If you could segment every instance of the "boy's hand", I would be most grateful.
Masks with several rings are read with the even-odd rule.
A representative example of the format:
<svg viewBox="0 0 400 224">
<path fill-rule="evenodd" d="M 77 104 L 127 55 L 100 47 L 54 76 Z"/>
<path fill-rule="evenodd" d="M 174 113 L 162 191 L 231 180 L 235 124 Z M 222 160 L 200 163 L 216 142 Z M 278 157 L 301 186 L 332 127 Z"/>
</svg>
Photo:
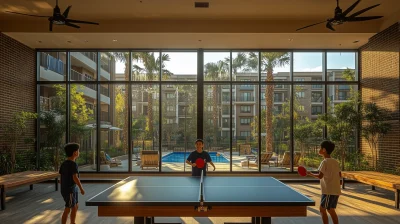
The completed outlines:
<svg viewBox="0 0 400 224">
<path fill-rule="evenodd" d="M 86 194 L 85 193 L 85 190 L 84 189 L 80 189 L 82 195 Z"/>
<path fill-rule="evenodd" d="M 195 163 L 190 164 L 193 166 L 191 167 L 196 167 L 197 164 Z"/>
</svg>

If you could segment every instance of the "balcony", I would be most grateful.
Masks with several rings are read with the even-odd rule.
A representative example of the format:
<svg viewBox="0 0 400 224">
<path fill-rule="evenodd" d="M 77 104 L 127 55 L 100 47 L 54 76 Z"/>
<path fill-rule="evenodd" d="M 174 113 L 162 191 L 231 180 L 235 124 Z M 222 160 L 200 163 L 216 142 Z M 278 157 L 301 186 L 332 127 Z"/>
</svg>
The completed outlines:
<svg viewBox="0 0 400 224">
<path fill-rule="evenodd" d="M 237 96 L 236 99 L 237 102 L 254 102 L 254 96 Z"/>
<path fill-rule="evenodd" d="M 40 78 L 44 80 L 55 81 L 64 81 L 66 72 L 65 71 L 65 66 L 64 62 L 58 59 L 53 57 L 47 53 L 41 52 L 40 55 Z"/>
<path fill-rule="evenodd" d="M 93 77 L 87 76 L 84 75 L 72 69 L 71 70 L 71 80 L 74 81 L 95 81 Z M 96 85 L 97 84 L 83 84 L 84 86 L 93 90 L 97 90 Z"/>
<path fill-rule="evenodd" d="M 223 123 L 222 126 L 222 128 L 230 128 L 230 123 Z M 235 128 L 236 124 L 235 122 L 232 122 L 232 128 Z"/>
<path fill-rule="evenodd" d="M 239 85 L 238 88 L 239 86 L 239 90 L 254 90 L 254 85 Z"/>
<path fill-rule="evenodd" d="M 97 98 L 97 88 L 96 84 L 89 83 L 85 83 L 83 84 L 77 84 L 86 87 L 81 91 L 83 92 L 85 96 L 95 99 Z M 87 76 L 84 75 L 72 69 L 71 70 L 71 80 L 76 81 L 94 81 L 93 77 Z M 109 91 L 108 89 L 102 86 L 100 88 L 100 98 L 101 102 L 108 104 L 110 104 Z"/>
<path fill-rule="evenodd" d="M 90 70 L 95 71 L 97 70 L 97 53 L 93 52 L 72 52 L 70 53 L 71 57 L 71 65 L 75 65 L 79 67 L 83 67 Z M 101 67 L 100 72 L 100 76 L 106 79 L 106 80 L 110 80 L 110 66 L 105 63 L 101 62 L 100 67 Z"/>
<path fill-rule="evenodd" d="M 322 90 L 323 89 L 323 85 L 317 84 L 313 84 L 312 87 L 313 90 Z"/>
<path fill-rule="evenodd" d="M 318 97 L 311 97 L 311 102 L 314 103 L 322 103 L 322 96 Z"/>
<path fill-rule="evenodd" d="M 57 103 L 57 100 L 58 96 L 48 97 L 46 97 L 40 96 L 40 111 L 50 111 L 55 109 L 59 109 L 59 108 L 56 103 Z"/>
</svg>

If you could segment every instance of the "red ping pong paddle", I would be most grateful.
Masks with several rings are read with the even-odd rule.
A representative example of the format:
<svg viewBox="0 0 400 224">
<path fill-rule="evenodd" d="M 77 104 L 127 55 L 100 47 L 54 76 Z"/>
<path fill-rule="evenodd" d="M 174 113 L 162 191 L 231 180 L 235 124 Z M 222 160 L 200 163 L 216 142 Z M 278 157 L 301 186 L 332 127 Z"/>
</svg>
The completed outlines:
<svg viewBox="0 0 400 224">
<path fill-rule="evenodd" d="M 205 164 L 204 159 L 200 158 L 198 158 L 195 162 L 197 167 L 199 168 L 203 168 Z"/>
<path fill-rule="evenodd" d="M 298 172 L 300 176 L 307 176 L 307 171 L 305 167 L 303 166 L 298 166 Z"/>
</svg>

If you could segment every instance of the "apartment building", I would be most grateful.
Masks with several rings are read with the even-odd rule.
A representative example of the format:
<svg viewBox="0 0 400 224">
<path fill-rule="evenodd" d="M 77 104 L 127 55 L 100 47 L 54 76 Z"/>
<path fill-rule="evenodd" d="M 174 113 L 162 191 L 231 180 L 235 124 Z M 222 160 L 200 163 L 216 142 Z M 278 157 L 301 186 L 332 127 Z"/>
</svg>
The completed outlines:
<svg viewBox="0 0 400 224">
<path fill-rule="evenodd" d="M 111 144 L 115 139 L 112 132 L 109 132 L 109 128 L 115 124 L 115 94 L 113 90 L 113 86 L 108 84 L 102 85 L 98 89 L 97 84 L 91 83 L 82 83 L 78 85 L 77 92 L 83 93 L 82 97 L 85 101 L 86 107 L 93 110 L 93 115 L 89 116 L 87 128 L 92 130 L 90 136 L 81 141 L 81 147 L 86 148 L 93 148 L 96 141 L 96 135 L 95 130 L 97 113 L 97 109 L 100 109 L 101 139 L 105 144 Z M 94 52 L 70 52 L 70 70 L 69 72 L 71 81 L 88 82 L 97 80 L 98 73 L 101 81 L 115 80 L 115 62 L 108 53 L 100 53 L 100 66 L 98 66 L 98 54 Z M 66 52 L 39 52 L 38 59 L 39 57 L 38 76 L 41 81 L 66 81 L 68 72 L 67 69 L 67 56 Z M 45 85 L 40 85 L 40 111 L 48 111 L 61 108 L 54 108 L 60 106 L 55 104 L 59 97 L 52 83 Z M 40 129 L 41 136 L 40 140 L 42 144 L 46 141 L 45 126 L 41 125 Z M 97 108 L 97 91 L 100 91 L 100 99 L 101 105 Z M 75 136 L 71 129 L 71 141 L 77 140 L 80 136 Z"/>
</svg>

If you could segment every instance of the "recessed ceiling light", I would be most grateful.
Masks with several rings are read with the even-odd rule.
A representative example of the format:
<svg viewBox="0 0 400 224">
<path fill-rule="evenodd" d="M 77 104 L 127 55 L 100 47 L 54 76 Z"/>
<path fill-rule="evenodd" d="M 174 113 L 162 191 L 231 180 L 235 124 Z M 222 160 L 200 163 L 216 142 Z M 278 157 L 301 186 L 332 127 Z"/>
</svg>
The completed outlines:
<svg viewBox="0 0 400 224">
<path fill-rule="evenodd" d="M 111 41 L 116 42 L 117 42 L 117 39 L 114 39 Z"/>
<path fill-rule="evenodd" d="M 72 42 L 68 40 L 67 42 L 70 43 Z"/>
<path fill-rule="evenodd" d="M 39 40 L 38 43 L 42 43 L 43 42 Z"/>
<path fill-rule="evenodd" d="M 86 41 L 86 43 L 90 41 L 86 40 L 84 40 L 85 43 Z"/>
<path fill-rule="evenodd" d="M 292 42 L 293 40 L 293 38 L 289 38 L 288 41 Z"/>
<path fill-rule="evenodd" d="M 353 43 L 358 43 L 359 41 L 360 40 L 357 40 L 353 41 Z"/>
<path fill-rule="evenodd" d="M 199 39 L 198 41 L 200 42 L 203 41 Z"/>
</svg>

